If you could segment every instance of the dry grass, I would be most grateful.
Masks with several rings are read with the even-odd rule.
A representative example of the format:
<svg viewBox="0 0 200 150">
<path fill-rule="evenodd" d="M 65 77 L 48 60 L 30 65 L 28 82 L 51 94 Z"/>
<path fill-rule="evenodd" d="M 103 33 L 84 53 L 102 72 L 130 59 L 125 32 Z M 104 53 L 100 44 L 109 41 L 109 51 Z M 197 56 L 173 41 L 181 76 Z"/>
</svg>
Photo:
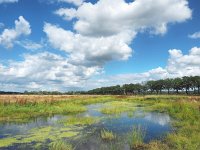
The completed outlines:
<svg viewBox="0 0 200 150">
<path fill-rule="evenodd" d="M 31 103 L 42 102 L 51 103 L 51 102 L 68 100 L 83 99 L 99 97 L 100 96 L 86 95 L 0 95 L 0 103 L 7 104 L 15 103 L 22 104 Z"/>
</svg>

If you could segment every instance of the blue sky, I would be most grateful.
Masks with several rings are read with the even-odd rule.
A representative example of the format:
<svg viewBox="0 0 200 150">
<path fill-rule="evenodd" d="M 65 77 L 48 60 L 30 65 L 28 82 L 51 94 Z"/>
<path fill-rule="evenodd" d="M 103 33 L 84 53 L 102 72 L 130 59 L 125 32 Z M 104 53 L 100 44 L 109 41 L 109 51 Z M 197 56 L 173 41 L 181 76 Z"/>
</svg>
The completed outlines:
<svg viewBox="0 0 200 150">
<path fill-rule="evenodd" d="M 188 75 L 200 75 L 200 1 L 194 0 L 161 0 L 138 0 L 132 1 L 116 0 L 115 2 L 111 0 L 93 0 L 91 1 L 77 0 L 0 0 L 0 83 L 1 89 L 8 91 L 41 90 L 59 90 L 63 91 L 72 90 L 86 90 L 98 87 L 119 84 L 140 82 L 155 79 L 174 77 Z"/>
</svg>

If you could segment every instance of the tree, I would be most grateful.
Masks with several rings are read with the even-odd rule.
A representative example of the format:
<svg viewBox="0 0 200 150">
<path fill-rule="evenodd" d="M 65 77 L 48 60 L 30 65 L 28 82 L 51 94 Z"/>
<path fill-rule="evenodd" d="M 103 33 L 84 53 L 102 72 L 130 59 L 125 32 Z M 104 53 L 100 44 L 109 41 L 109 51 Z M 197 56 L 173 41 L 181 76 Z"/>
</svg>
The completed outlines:
<svg viewBox="0 0 200 150">
<path fill-rule="evenodd" d="M 184 76 L 183 78 L 182 76 L 182 87 L 185 88 L 186 92 L 186 94 L 188 94 L 188 90 L 192 87 L 192 82 L 191 77 Z"/>
<path fill-rule="evenodd" d="M 155 88 L 155 81 L 151 80 L 152 81 L 148 81 L 146 84 L 146 85 L 151 92 L 152 94 L 154 92 Z"/>
<path fill-rule="evenodd" d="M 157 95 L 159 90 L 161 94 L 163 87 L 164 89 L 164 80 L 159 80 L 155 81 L 154 89 L 155 88 L 157 92 Z"/>
<path fill-rule="evenodd" d="M 181 91 L 182 89 L 182 79 L 180 78 L 177 78 L 173 79 L 173 89 L 176 90 L 177 95 L 180 89 Z"/>
<path fill-rule="evenodd" d="M 171 90 L 173 87 L 173 79 L 170 79 L 168 78 L 164 80 L 164 88 L 167 89 L 169 95 L 170 88 Z"/>
<path fill-rule="evenodd" d="M 192 88 L 193 86 L 194 90 L 194 92 L 196 87 L 198 90 L 198 94 L 200 94 L 200 76 L 195 76 L 191 77 Z"/>
</svg>

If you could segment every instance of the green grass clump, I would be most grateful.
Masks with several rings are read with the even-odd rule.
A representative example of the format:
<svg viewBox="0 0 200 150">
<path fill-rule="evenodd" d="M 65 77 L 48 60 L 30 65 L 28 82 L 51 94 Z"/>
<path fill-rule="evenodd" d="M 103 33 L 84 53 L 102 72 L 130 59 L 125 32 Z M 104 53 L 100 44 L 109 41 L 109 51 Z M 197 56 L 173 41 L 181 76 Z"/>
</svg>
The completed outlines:
<svg viewBox="0 0 200 150">
<path fill-rule="evenodd" d="M 102 128 L 100 135 L 103 140 L 107 141 L 111 141 L 115 139 L 116 139 L 116 135 L 111 131 L 110 131 L 103 129 Z"/>
<path fill-rule="evenodd" d="M 101 113 L 106 114 L 120 114 L 124 112 L 128 112 L 133 111 L 135 110 L 135 106 L 134 108 L 135 104 L 134 103 L 122 101 L 113 101 L 111 102 L 107 102 L 104 107 L 103 109 L 102 107 L 101 111 L 100 109 Z"/>
<path fill-rule="evenodd" d="M 167 144 L 163 143 L 159 141 L 151 141 L 150 143 L 146 144 L 143 145 L 144 149 L 145 150 L 170 150 Z"/>
<path fill-rule="evenodd" d="M 55 141 L 57 142 L 52 142 L 50 145 L 49 150 L 73 150 L 73 146 L 71 144 L 63 142 L 64 141 Z"/>
<path fill-rule="evenodd" d="M 61 123 L 64 123 L 66 125 L 90 125 L 95 123 L 99 120 L 97 118 L 93 117 L 71 117 L 65 120 L 62 120 Z"/>
<path fill-rule="evenodd" d="M 131 133 L 128 134 L 128 138 L 129 144 L 131 148 L 136 148 L 141 146 L 142 144 L 143 146 L 144 136 L 145 138 L 145 133 L 144 128 L 143 130 L 141 126 L 134 126 L 131 132 Z"/>
</svg>

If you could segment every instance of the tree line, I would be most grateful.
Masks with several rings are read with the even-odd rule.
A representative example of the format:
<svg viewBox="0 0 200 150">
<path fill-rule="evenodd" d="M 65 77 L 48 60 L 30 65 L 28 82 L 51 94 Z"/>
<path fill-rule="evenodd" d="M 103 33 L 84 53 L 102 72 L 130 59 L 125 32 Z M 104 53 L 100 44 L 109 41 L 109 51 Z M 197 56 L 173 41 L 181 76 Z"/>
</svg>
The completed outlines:
<svg viewBox="0 0 200 150">
<path fill-rule="evenodd" d="M 146 82 L 133 84 L 125 84 L 121 86 L 120 85 L 105 87 L 98 88 L 88 91 L 87 94 L 93 94 L 108 95 L 106 94 L 120 95 L 124 94 L 125 95 L 144 94 L 172 94 L 176 93 L 177 94 L 181 93 L 192 94 L 200 94 L 200 76 L 185 76 L 181 78 L 171 78 L 156 80 L 151 80 Z"/>
<path fill-rule="evenodd" d="M 181 78 L 171 78 L 156 80 L 152 80 L 141 83 L 132 84 L 134 83 L 128 84 L 105 87 L 97 88 L 92 90 L 86 91 L 70 91 L 66 92 L 52 91 L 34 91 L 14 92 L 8 92 L 0 91 L 0 94 L 15 94 L 36 95 L 70 95 L 87 94 L 91 94 L 91 95 L 95 94 L 100 95 L 126 95 L 147 94 L 175 94 L 173 93 L 180 94 L 178 93 L 184 94 L 182 93 L 191 94 L 200 94 L 200 76 L 185 76 Z"/>
</svg>

